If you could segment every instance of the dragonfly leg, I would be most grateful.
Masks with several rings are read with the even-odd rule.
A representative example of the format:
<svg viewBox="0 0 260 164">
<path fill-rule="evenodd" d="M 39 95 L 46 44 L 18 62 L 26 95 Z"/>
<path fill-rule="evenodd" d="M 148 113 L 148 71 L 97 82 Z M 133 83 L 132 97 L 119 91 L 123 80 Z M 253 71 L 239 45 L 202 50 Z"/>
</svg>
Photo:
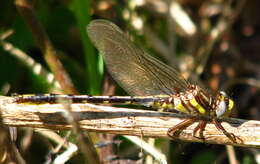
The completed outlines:
<svg viewBox="0 0 260 164">
<path fill-rule="evenodd" d="M 237 140 L 235 139 L 241 140 L 239 141 L 243 142 L 240 138 L 236 136 L 232 133 L 227 132 L 221 124 L 220 122 L 219 122 L 215 119 L 213 119 L 213 122 L 215 126 L 216 126 L 218 130 L 222 131 L 232 142 L 237 143 Z"/>
<path fill-rule="evenodd" d="M 198 125 L 196 127 L 193 132 L 193 136 L 197 138 L 205 140 L 204 139 L 206 138 L 203 136 L 203 132 L 207 124 L 207 122 L 203 120 L 200 120 Z M 196 136 L 197 131 L 199 131 L 199 137 Z"/>
<path fill-rule="evenodd" d="M 172 138 L 174 139 L 175 138 L 179 136 L 180 132 L 195 122 L 196 119 L 192 118 L 188 119 L 187 119 L 183 121 L 175 126 L 172 127 L 168 129 L 167 135 Z"/>
</svg>

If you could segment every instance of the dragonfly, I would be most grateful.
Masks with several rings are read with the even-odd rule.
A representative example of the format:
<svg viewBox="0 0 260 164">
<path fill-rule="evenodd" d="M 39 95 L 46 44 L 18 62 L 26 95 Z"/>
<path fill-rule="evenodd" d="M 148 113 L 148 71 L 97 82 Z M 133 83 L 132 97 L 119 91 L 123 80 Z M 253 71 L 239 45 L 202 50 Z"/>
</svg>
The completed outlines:
<svg viewBox="0 0 260 164">
<path fill-rule="evenodd" d="M 234 106 L 234 102 L 225 92 L 221 91 L 215 94 L 210 93 L 209 91 L 197 85 L 192 84 L 184 79 L 178 71 L 162 62 L 149 54 L 141 48 L 135 45 L 124 33 L 118 26 L 107 20 L 98 19 L 92 21 L 87 27 L 87 32 L 90 39 L 102 56 L 109 72 L 113 78 L 130 96 L 100 96 L 78 95 L 61 95 L 53 94 L 28 96 L 22 95 L 14 97 L 17 103 L 25 103 L 29 102 L 34 103 L 56 103 L 58 98 L 65 98 L 69 99 L 74 103 L 88 103 L 101 104 L 105 103 L 118 104 L 137 104 L 147 106 L 152 108 L 161 109 L 169 111 L 177 111 L 191 115 L 196 117 L 188 118 L 176 125 L 168 129 L 167 135 L 175 140 L 181 132 L 189 126 L 198 121 L 199 122 L 193 131 L 193 137 L 199 132 L 199 138 L 204 139 L 203 132 L 208 122 L 212 122 L 218 130 L 222 131 L 225 136 L 235 143 L 237 138 L 233 133 L 226 131 L 219 121 L 219 118 L 225 117 L 229 117 Z M 210 120 L 198 119 L 201 116 L 205 116 L 210 118 Z"/>
</svg>

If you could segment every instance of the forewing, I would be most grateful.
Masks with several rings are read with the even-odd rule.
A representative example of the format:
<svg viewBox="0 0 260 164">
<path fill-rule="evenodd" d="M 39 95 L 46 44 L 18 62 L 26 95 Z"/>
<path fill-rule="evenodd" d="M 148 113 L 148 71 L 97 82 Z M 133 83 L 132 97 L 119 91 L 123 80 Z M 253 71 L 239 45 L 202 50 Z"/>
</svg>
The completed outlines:
<svg viewBox="0 0 260 164">
<path fill-rule="evenodd" d="M 87 30 L 89 36 L 91 40 L 96 47 L 103 56 L 107 67 L 110 73 L 120 86 L 126 90 L 130 95 L 143 96 L 166 94 L 173 94 L 183 90 L 187 89 L 188 83 L 184 79 L 177 71 L 151 56 L 133 44 L 124 34 L 117 26 L 110 22 L 105 20 L 94 20 L 88 25 Z"/>
</svg>

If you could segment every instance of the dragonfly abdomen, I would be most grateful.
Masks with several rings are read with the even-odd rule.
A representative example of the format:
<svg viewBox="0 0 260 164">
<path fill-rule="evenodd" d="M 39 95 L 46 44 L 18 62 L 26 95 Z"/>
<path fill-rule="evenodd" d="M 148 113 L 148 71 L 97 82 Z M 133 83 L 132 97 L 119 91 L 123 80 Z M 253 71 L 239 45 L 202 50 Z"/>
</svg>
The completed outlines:
<svg viewBox="0 0 260 164">
<path fill-rule="evenodd" d="M 140 96 L 135 97 L 129 96 L 100 96 L 80 95 L 69 95 L 49 94 L 39 94 L 35 95 L 20 95 L 14 96 L 14 101 L 17 103 L 22 103 L 39 104 L 48 103 L 52 104 L 59 103 L 60 100 L 67 100 L 72 102 L 70 103 L 84 103 L 103 104 L 142 104 L 147 106 L 151 106 L 154 102 L 159 101 L 158 98 L 151 96 L 144 96 L 146 97 Z"/>
</svg>

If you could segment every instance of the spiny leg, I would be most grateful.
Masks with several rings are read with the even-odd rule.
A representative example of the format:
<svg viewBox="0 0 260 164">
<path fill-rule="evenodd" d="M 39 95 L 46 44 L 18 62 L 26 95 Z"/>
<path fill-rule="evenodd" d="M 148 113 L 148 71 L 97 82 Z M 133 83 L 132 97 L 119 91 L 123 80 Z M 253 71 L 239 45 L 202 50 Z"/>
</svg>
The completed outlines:
<svg viewBox="0 0 260 164">
<path fill-rule="evenodd" d="M 172 127 L 168 129 L 167 135 L 172 138 L 174 139 L 175 138 L 178 136 L 179 136 L 180 132 L 195 122 L 196 119 L 192 118 L 188 119 L 187 119 L 183 121 L 175 126 Z"/>
<path fill-rule="evenodd" d="M 202 139 L 204 140 L 205 138 L 203 135 L 203 131 L 204 131 L 207 124 L 207 122 L 203 120 L 200 120 L 198 125 L 196 127 L 193 132 L 193 136 L 197 138 Z M 199 137 L 196 137 L 196 134 L 199 129 Z"/>
<path fill-rule="evenodd" d="M 217 121 L 217 119 L 213 119 L 213 122 L 215 126 L 216 126 L 218 130 L 222 131 L 232 142 L 237 143 L 236 140 L 237 139 L 239 139 L 242 143 L 242 140 L 241 139 L 237 137 L 232 133 L 227 132 L 223 126 L 222 126 L 220 122 Z"/>
</svg>

